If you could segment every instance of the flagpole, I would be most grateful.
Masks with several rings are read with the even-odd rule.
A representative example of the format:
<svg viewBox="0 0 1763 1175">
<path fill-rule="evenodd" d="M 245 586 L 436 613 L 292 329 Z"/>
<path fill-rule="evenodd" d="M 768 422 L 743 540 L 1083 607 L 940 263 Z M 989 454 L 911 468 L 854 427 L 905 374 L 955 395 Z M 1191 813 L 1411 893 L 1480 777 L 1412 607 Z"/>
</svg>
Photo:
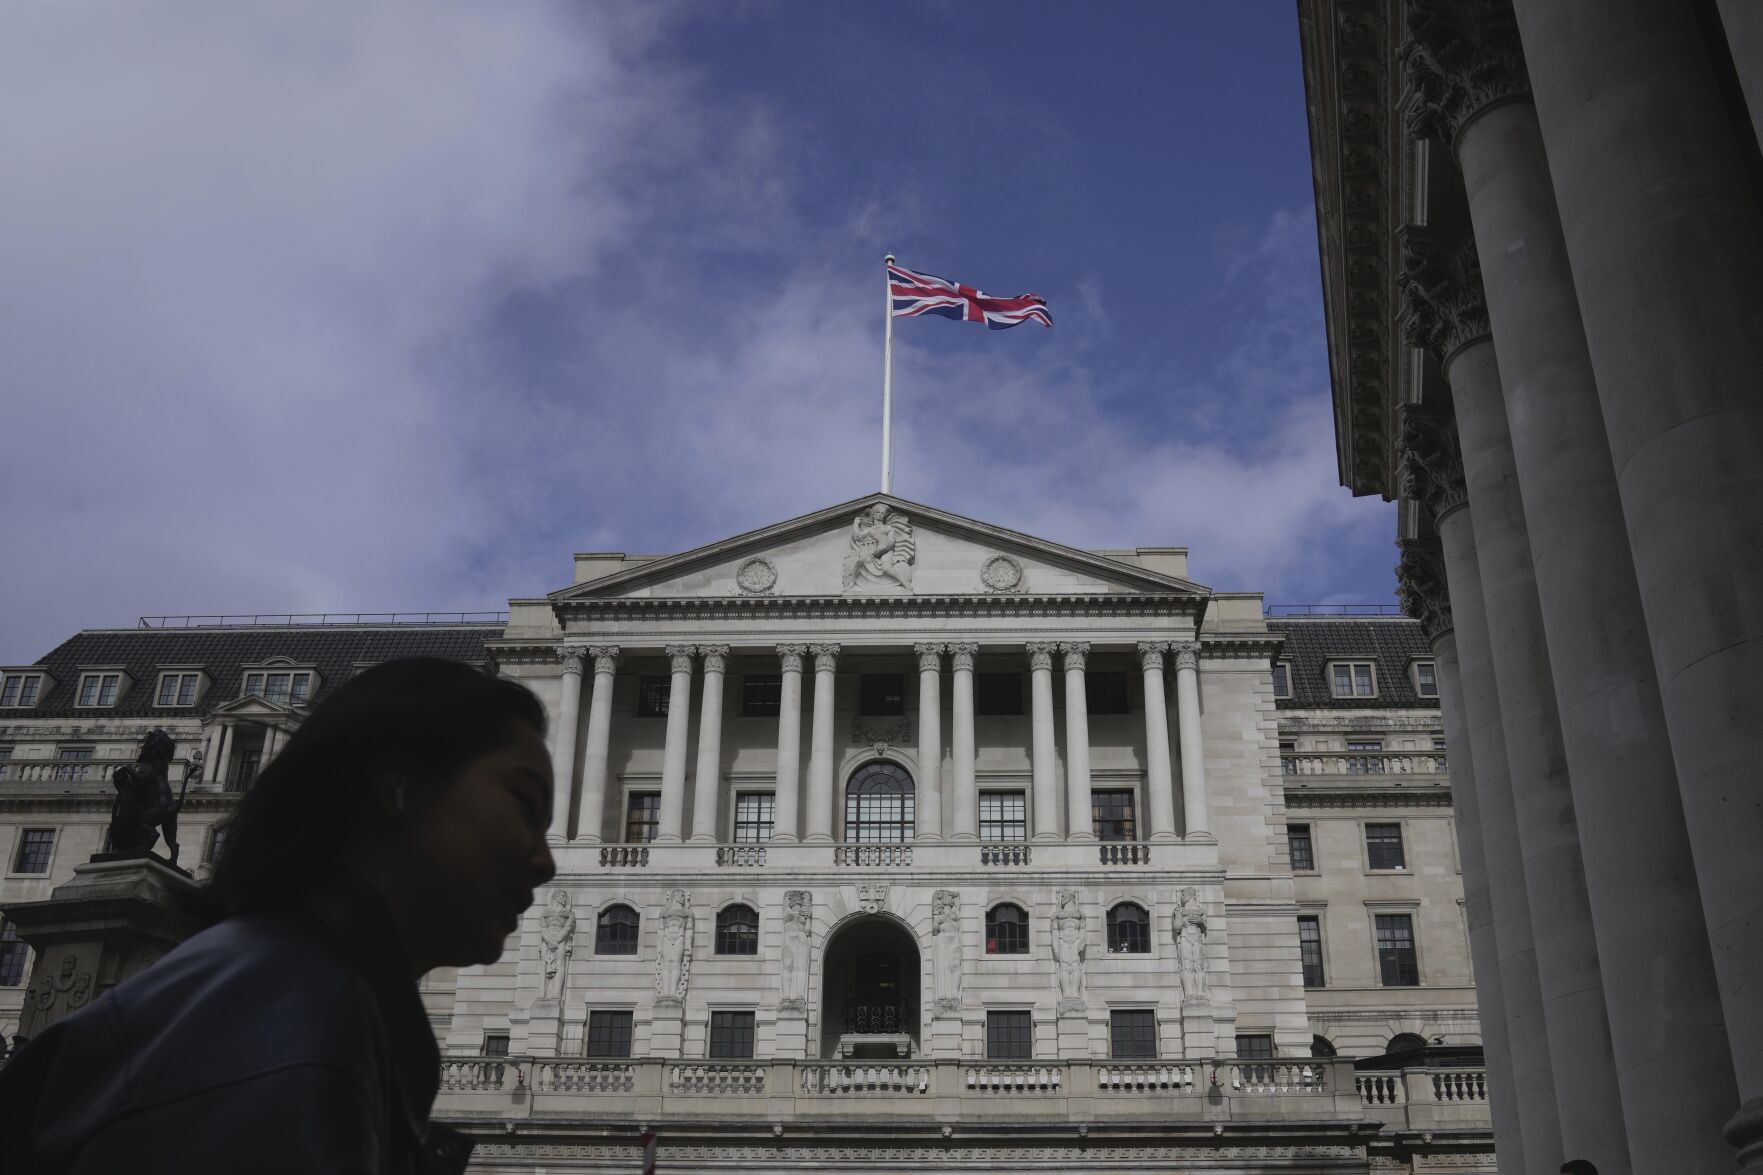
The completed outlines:
<svg viewBox="0 0 1763 1175">
<path fill-rule="evenodd" d="M 884 268 L 885 322 L 884 345 L 884 367 L 881 489 L 882 493 L 891 493 L 892 465 L 891 413 L 892 409 L 892 305 L 891 282 L 886 266 L 896 259 L 890 254 L 885 257 Z"/>
</svg>

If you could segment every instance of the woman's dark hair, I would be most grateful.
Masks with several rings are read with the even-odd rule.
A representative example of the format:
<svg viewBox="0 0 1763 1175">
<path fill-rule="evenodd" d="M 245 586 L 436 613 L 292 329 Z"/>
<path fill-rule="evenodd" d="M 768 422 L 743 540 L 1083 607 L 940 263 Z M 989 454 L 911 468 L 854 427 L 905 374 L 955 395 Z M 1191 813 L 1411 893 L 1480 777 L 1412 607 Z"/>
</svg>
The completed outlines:
<svg viewBox="0 0 1763 1175">
<path fill-rule="evenodd" d="M 518 724 L 545 733 L 545 715 L 539 700 L 525 687 L 455 661 L 433 658 L 410 658 L 383 663 L 364 670 L 322 698 L 244 796 L 228 826 L 205 897 L 210 915 L 217 917 L 280 904 L 338 868 L 352 849 L 388 830 L 392 816 L 376 793 L 376 781 L 394 773 L 415 788 L 442 786 L 470 761 L 510 743 Z"/>
</svg>

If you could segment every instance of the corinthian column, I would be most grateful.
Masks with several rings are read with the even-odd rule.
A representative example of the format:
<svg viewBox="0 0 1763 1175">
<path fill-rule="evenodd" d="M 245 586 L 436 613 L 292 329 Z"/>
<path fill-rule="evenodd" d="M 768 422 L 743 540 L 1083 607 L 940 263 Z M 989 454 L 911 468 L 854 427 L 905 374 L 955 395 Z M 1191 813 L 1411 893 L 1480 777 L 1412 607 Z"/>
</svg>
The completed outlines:
<svg viewBox="0 0 1763 1175">
<path fill-rule="evenodd" d="M 941 743 L 940 707 L 940 664 L 945 645 L 932 643 L 914 645 L 919 667 L 919 758 L 920 774 L 914 839 L 931 841 L 942 840 Z"/>
<path fill-rule="evenodd" d="M 781 645 L 777 647 L 782 667 L 778 732 L 776 785 L 773 841 L 792 842 L 798 840 L 801 752 L 802 660 L 808 649 L 806 645 Z"/>
<path fill-rule="evenodd" d="M 973 673 L 978 644 L 949 644 L 953 672 L 952 687 L 953 719 L 952 747 L 953 787 L 950 839 L 968 841 L 977 840 L 977 792 L 975 774 L 975 753 Z"/>
<path fill-rule="evenodd" d="M 706 645 L 698 647 L 704 663 L 704 683 L 702 688 L 697 760 L 694 775 L 692 841 L 713 843 L 717 838 L 720 783 L 722 702 L 725 667 L 729 645 Z"/>
<path fill-rule="evenodd" d="M 1178 733 L 1181 765 L 1185 839 L 1213 840 L 1209 827 L 1209 807 L 1201 726 L 1198 680 L 1198 659 L 1201 646 L 1199 641 L 1173 642 L 1176 672 Z"/>
<path fill-rule="evenodd" d="M 605 790 L 607 775 L 612 697 L 619 649 L 616 645 L 590 646 L 587 651 L 593 660 L 593 685 L 589 708 L 587 738 L 583 768 L 582 797 L 576 838 L 592 843 L 601 842 L 605 813 Z"/>
<path fill-rule="evenodd" d="M 665 737 L 658 831 L 655 840 L 659 843 L 679 843 L 682 839 L 682 825 L 692 673 L 695 647 L 690 645 L 666 646 L 671 665 L 669 704 Z"/>
<path fill-rule="evenodd" d="M 558 650 L 562 670 L 558 711 L 552 734 L 553 780 L 553 805 L 547 840 L 554 844 L 566 842 L 573 788 L 577 730 L 583 671 L 584 649 L 578 645 L 567 645 Z"/>
<path fill-rule="evenodd" d="M 1031 642 L 1026 646 L 1031 668 L 1032 769 L 1034 840 L 1061 840 L 1056 762 L 1054 696 L 1052 674 L 1052 661 L 1058 645 L 1053 642 Z"/>
<path fill-rule="evenodd" d="M 1062 642 L 1059 647 L 1064 659 L 1067 749 L 1067 839 L 1075 841 L 1094 840 L 1085 670 L 1089 644 L 1085 642 Z"/>
<path fill-rule="evenodd" d="M 1151 839 L 1157 841 L 1177 840 L 1166 705 L 1164 693 L 1164 664 L 1165 642 L 1139 642 L 1137 647 L 1142 669 L 1146 731 L 1146 777 Z"/>
<path fill-rule="evenodd" d="M 834 716 L 836 669 L 839 646 L 835 644 L 816 644 L 809 647 L 815 659 L 815 685 L 813 701 L 806 841 L 829 842 L 833 840 L 834 807 Z"/>
</svg>

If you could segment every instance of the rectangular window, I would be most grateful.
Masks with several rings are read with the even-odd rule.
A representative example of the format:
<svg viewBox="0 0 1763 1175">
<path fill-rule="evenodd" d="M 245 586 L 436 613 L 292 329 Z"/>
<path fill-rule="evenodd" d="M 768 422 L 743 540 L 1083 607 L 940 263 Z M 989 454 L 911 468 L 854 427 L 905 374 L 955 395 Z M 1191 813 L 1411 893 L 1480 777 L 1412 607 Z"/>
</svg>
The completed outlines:
<svg viewBox="0 0 1763 1175">
<path fill-rule="evenodd" d="M 754 1056 L 754 1032 L 755 1014 L 750 1011 L 713 1011 L 711 1015 L 709 1057 L 716 1058 L 749 1059 Z"/>
<path fill-rule="evenodd" d="M 598 1010 L 590 1012 L 585 1052 L 587 1057 L 616 1058 L 627 1058 L 631 1057 L 633 1014 L 630 1010 Z"/>
<path fill-rule="evenodd" d="M 1252 1060 L 1271 1060 L 1274 1056 L 1272 1035 L 1267 1034 L 1236 1034 L 1235 1040 L 1237 1058 Z"/>
<path fill-rule="evenodd" d="M 228 829 L 226 825 L 222 824 L 214 826 L 211 832 L 205 858 L 211 864 L 217 860 L 223 848 Z"/>
<path fill-rule="evenodd" d="M 1023 714 L 1022 695 L 1022 675 L 1018 673 L 975 673 L 974 678 L 975 702 L 975 714 L 986 716 L 1010 716 Z"/>
<path fill-rule="evenodd" d="M 28 828 L 21 831 L 12 871 L 21 874 L 47 874 L 52 853 L 55 834 L 53 829 Z"/>
<path fill-rule="evenodd" d="M 1419 986 L 1418 970 L 1411 916 L 1406 914 L 1377 914 L 1375 920 L 1378 957 L 1382 985 L 1388 987 Z"/>
<path fill-rule="evenodd" d="M 1337 662 L 1331 666 L 1333 694 L 1336 698 L 1375 697 L 1373 665 L 1369 662 Z"/>
<path fill-rule="evenodd" d="M 1025 841 L 1027 837 L 1025 792 L 1019 791 L 986 791 L 979 794 L 980 837 L 982 841 Z"/>
<path fill-rule="evenodd" d="M 290 705 L 301 705 L 307 701 L 310 693 L 311 679 L 311 673 L 295 673 L 292 679 L 290 695 L 288 700 Z"/>
<path fill-rule="evenodd" d="M 1133 791 L 1129 789 L 1116 790 L 1092 790 L 1092 811 L 1094 836 L 1101 841 L 1136 841 L 1136 822 Z"/>
<path fill-rule="evenodd" d="M 56 755 L 61 762 L 54 769 L 53 778 L 58 781 L 72 781 L 77 782 L 86 780 L 90 774 L 90 768 L 86 763 L 94 758 L 94 749 L 89 746 L 63 746 L 57 748 Z"/>
<path fill-rule="evenodd" d="M 1034 1054 L 1032 1013 L 1028 1011 L 988 1011 L 986 1017 L 986 1056 L 990 1059 L 1032 1059 Z"/>
<path fill-rule="evenodd" d="M 868 673 L 860 675 L 860 714 L 867 716 L 895 716 L 904 714 L 904 691 L 905 675 L 901 673 Z"/>
<path fill-rule="evenodd" d="M 84 707 L 90 706 L 107 707 L 114 705 L 118 694 L 120 682 L 120 674 L 108 673 L 106 674 L 87 674 L 82 677 L 78 705 Z"/>
<path fill-rule="evenodd" d="M 1155 1012 L 1149 1009 L 1137 1010 L 1113 1010 L 1110 1014 L 1111 1057 L 1117 1059 L 1144 1059 L 1157 1057 L 1157 1042 Z"/>
<path fill-rule="evenodd" d="M 510 1043 L 510 1037 L 506 1034 L 487 1034 L 484 1039 L 483 1055 L 493 1057 L 505 1057 L 509 1055 Z"/>
<path fill-rule="evenodd" d="M 1287 829 L 1290 866 L 1294 872 L 1311 871 L 1315 870 L 1311 826 L 1307 824 L 1288 824 Z"/>
<path fill-rule="evenodd" d="M 1347 752 L 1346 765 L 1348 774 L 1380 774 L 1384 772 L 1385 764 L 1381 754 L 1384 743 L 1380 740 L 1348 739 L 1346 745 Z"/>
<path fill-rule="evenodd" d="M 735 843 L 764 843 L 771 839 L 775 830 L 775 801 L 773 792 L 740 792 L 736 794 L 733 838 Z"/>
<path fill-rule="evenodd" d="M 15 987 L 23 984 L 28 949 L 18 936 L 16 928 L 10 920 L 0 921 L 0 987 Z"/>
<path fill-rule="evenodd" d="M 779 717 L 781 706 L 782 675 L 745 675 L 742 680 L 742 704 L 741 713 L 743 717 Z"/>
<path fill-rule="evenodd" d="M 624 843 L 645 844 L 653 842 L 658 832 L 660 797 L 660 792 L 633 792 L 628 796 Z"/>
<path fill-rule="evenodd" d="M 1366 830 L 1368 868 L 1375 870 L 1398 870 L 1406 868 L 1401 823 L 1367 823 Z"/>
<path fill-rule="evenodd" d="M 11 745 L 0 745 L 0 781 L 9 778 L 9 770 L 8 765 L 12 760 L 14 749 Z"/>
<path fill-rule="evenodd" d="M 1279 747 L 1281 758 L 1281 775 L 1292 776 L 1298 774 L 1298 765 L 1295 757 L 1296 749 L 1295 741 L 1280 741 Z"/>
<path fill-rule="evenodd" d="M 9 707 L 26 707 L 33 706 L 37 700 L 41 689 L 42 681 L 42 674 L 7 674 L 0 686 L 0 706 Z"/>
<path fill-rule="evenodd" d="M 1129 712 L 1128 674 L 1124 672 L 1106 671 L 1094 671 L 1085 673 L 1085 692 L 1087 713 L 1094 715 L 1125 714 Z"/>
<path fill-rule="evenodd" d="M 1278 662 L 1273 666 L 1272 675 L 1273 692 L 1276 699 L 1289 699 L 1292 695 L 1291 688 L 1290 667 L 1288 663 Z"/>
<path fill-rule="evenodd" d="M 645 675 L 640 677 L 637 717 L 664 717 L 668 715 L 671 687 L 671 676 Z"/>
<path fill-rule="evenodd" d="M 162 707 L 194 705 L 200 677 L 199 673 L 167 673 L 161 675 L 155 704 Z"/>
<path fill-rule="evenodd" d="M 1434 770 L 1440 774 L 1448 771 L 1447 739 L 1434 737 L 1432 741 L 1432 747 L 1434 754 Z"/>
<path fill-rule="evenodd" d="M 240 752 L 238 777 L 230 782 L 234 789 L 242 789 L 251 783 L 260 769 L 262 761 L 262 751 L 260 747 Z"/>
<path fill-rule="evenodd" d="M 1416 690 L 1419 696 L 1426 698 L 1435 698 L 1439 697 L 1435 662 L 1429 661 L 1419 661 L 1414 664 Z"/>
<path fill-rule="evenodd" d="M 1324 968 L 1319 916 L 1304 915 L 1297 918 L 1303 982 L 1306 988 L 1320 988 L 1324 986 Z"/>
</svg>

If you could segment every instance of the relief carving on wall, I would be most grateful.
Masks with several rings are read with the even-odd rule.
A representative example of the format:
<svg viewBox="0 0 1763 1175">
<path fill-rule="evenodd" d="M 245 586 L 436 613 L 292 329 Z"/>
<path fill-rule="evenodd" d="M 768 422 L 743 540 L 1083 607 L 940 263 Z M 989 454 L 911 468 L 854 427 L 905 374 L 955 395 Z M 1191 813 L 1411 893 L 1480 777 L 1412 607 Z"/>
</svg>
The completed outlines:
<svg viewBox="0 0 1763 1175">
<path fill-rule="evenodd" d="M 657 954 L 657 974 L 656 987 L 658 1004 L 677 1004 L 683 1001 L 689 981 L 693 919 L 688 895 L 684 889 L 675 889 L 669 894 L 662 914 L 659 947 Z"/>
<path fill-rule="evenodd" d="M 1052 951 L 1055 962 L 1058 993 L 1058 1015 L 1082 1014 L 1087 1007 L 1084 995 L 1084 965 L 1087 952 L 1084 919 L 1075 891 L 1059 891 L 1057 898 Z"/>
<path fill-rule="evenodd" d="M 866 884 L 857 886 L 858 904 L 862 913 L 871 915 L 881 913 L 887 902 L 890 887 L 886 884 Z"/>
<path fill-rule="evenodd" d="M 567 978 L 569 962 L 573 952 L 576 917 L 571 907 L 569 893 L 562 889 L 552 891 L 540 925 L 540 954 L 541 968 L 540 1001 L 560 1001 Z"/>
<path fill-rule="evenodd" d="M 891 513 L 885 504 L 877 503 L 864 511 L 853 521 L 849 551 L 843 558 L 843 587 L 846 592 L 865 593 L 910 593 L 913 589 L 913 577 L 916 554 L 914 537 L 908 517 L 898 512 Z"/>
<path fill-rule="evenodd" d="M 852 721 L 851 738 L 854 743 L 868 744 L 877 756 L 885 755 L 892 746 L 910 744 L 913 737 L 913 725 L 910 717 L 901 717 L 888 726 L 878 729 L 869 725 L 861 716 L 855 716 Z"/>
<path fill-rule="evenodd" d="M 812 920 L 812 892 L 796 890 L 786 892 L 782 941 L 781 977 L 782 991 L 780 1010 L 805 1010 L 809 981 L 810 955 L 810 936 Z"/>
<path fill-rule="evenodd" d="M 743 562 L 737 570 L 735 578 L 739 589 L 743 595 L 760 595 L 772 593 L 778 580 L 778 572 L 776 566 L 769 560 L 762 557 L 754 557 Z"/>
<path fill-rule="evenodd" d="M 1183 887 L 1179 894 L 1179 905 L 1174 917 L 1175 941 L 1180 979 L 1184 998 L 1198 1000 L 1209 999 L 1205 954 L 1205 939 L 1207 931 L 1207 919 L 1195 887 Z"/>
<path fill-rule="evenodd" d="M 40 1014 L 58 1010 L 61 1015 L 66 1015 L 85 1005 L 91 999 L 93 988 L 93 975 L 90 970 L 78 971 L 78 960 L 74 954 L 63 955 L 59 974 L 47 973 L 33 986 L 30 997 L 40 1015 L 36 1023 L 39 1029 L 49 1023 Z"/>
<path fill-rule="evenodd" d="M 1020 562 L 1008 555 L 995 555 L 983 562 L 980 571 L 981 582 L 987 591 L 999 593 L 1010 593 L 1024 590 L 1025 574 Z"/>
<path fill-rule="evenodd" d="M 962 958 L 961 925 L 958 892 L 950 890 L 936 890 L 933 896 L 932 932 L 933 991 L 935 1011 L 940 1015 L 958 1014 L 960 1010 L 963 962 Z"/>
</svg>

